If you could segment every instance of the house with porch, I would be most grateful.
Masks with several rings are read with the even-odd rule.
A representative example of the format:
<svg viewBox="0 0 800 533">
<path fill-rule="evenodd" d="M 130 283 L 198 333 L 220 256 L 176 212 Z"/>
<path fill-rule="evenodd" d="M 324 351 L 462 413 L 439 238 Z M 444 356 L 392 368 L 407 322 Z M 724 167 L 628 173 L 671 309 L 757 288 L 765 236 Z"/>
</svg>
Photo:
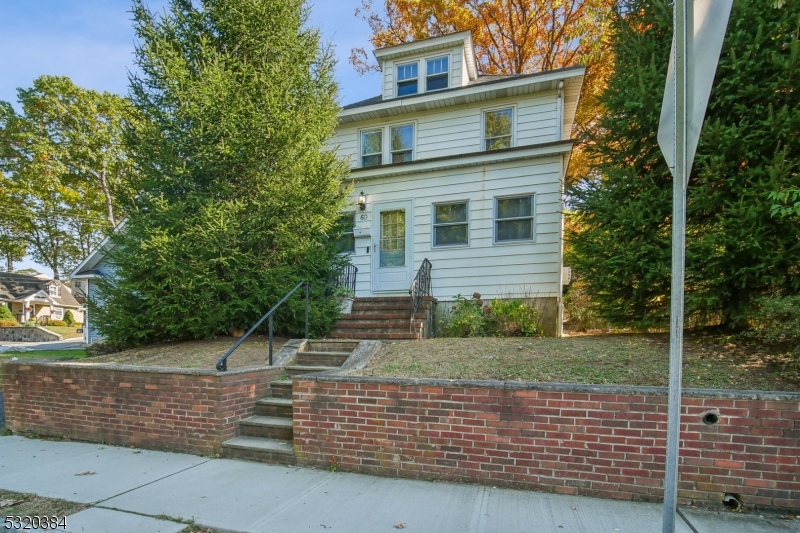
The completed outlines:
<svg viewBox="0 0 800 533">
<path fill-rule="evenodd" d="M 43 322 L 48 319 L 62 320 L 67 310 L 71 311 L 76 322 L 83 322 L 84 315 L 82 306 L 73 295 L 70 288 L 60 281 L 41 276 L 11 273 L 0 273 L 0 304 L 8 307 L 18 322 L 23 323 L 32 320 Z"/>
<path fill-rule="evenodd" d="M 563 267 L 563 226 L 564 180 L 573 144 L 571 133 L 586 68 L 575 67 L 523 75 L 479 75 L 470 31 L 461 32 L 374 50 L 383 78 L 376 97 L 344 106 L 339 115 L 339 126 L 328 147 L 351 162 L 352 208 L 343 216 L 350 230 L 345 241 L 356 270 L 356 315 L 340 321 L 332 335 L 353 338 L 374 338 L 378 321 L 369 319 L 367 310 L 385 317 L 417 288 L 414 280 L 429 279 L 430 296 L 443 304 L 460 295 L 479 293 L 483 299 L 525 297 L 535 300 L 543 315 L 546 334 L 561 335 L 562 292 L 568 273 Z M 398 333 L 385 338 L 404 338 L 399 320 L 395 325 Z"/>
</svg>

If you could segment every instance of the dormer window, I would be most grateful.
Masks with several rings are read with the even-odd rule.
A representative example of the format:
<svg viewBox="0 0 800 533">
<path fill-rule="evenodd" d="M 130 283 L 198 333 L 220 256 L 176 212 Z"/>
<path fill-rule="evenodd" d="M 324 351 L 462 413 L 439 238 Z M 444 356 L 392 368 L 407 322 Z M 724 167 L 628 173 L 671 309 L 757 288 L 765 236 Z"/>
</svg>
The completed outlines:
<svg viewBox="0 0 800 533">
<path fill-rule="evenodd" d="M 399 65 L 397 68 L 397 96 L 399 97 L 409 95 L 417 94 L 418 90 L 418 63 L 415 62 L 404 65 Z"/>
<path fill-rule="evenodd" d="M 429 59 L 426 62 L 426 91 L 434 91 L 448 88 L 448 80 L 449 76 L 448 65 L 448 56 Z"/>
<path fill-rule="evenodd" d="M 56 284 L 52 284 L 48 286 L 49 294 L 50 296 L 59 297 L 61 296 L 61 287 Z"/>
</svg>

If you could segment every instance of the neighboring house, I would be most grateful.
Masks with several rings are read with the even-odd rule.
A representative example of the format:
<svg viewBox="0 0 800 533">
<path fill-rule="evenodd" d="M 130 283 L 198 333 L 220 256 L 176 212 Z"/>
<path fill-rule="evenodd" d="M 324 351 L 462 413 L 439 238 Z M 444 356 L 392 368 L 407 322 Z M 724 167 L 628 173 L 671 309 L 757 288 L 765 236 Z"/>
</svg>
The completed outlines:
<svg viewBox="0 0 800 533">
<path fill-rule="evenodd" d="M 374 50 L 382 72 L 382 92 L 379 96 L 345 106 L 339 115 L 339 126 L 329 146 L 351 162 L 352 210 L 344 215 L 353 231 L 346 242 L 357 270 L 356 297 L 407 295 L 415 274 L 426 257 L 432 264 L 432 292 L 440 302 L 452 301 L 456 294 L 480 293 L 485 301 L 496 297 L 533 296 L 546 308 L 548 334 L 561 333 L 563 267 L 563 229 L 564 179 L 572 148 L 571 131 L 586 69 L 577 67 L 517 76 L 479 76 L 470 32 L 462 32 Z"/>
<path fill-rule="evenodd" d="M 85 306 L 88 299 L 98 302 L 97 293 L 97 278 L 113 274 L 113 269 L 108 264 L 106 257 L 109 245 L 109 240 L 107 236 L 73 271 L 70 275 L 70 279 L 73 286 L 76 298 Z M 84 342 L 91 343 L 103 339 L 93 322 L 90 312 L 86 308 L 84 326 Z M 121 223 L 118 228 L 122 227 Z"/>
<path fill-rule="evenodd" d="M 66 311 L 70 309 L 76 322 L 83 322 L 84 314 L 82 305 L 73 295 L 69 287 L 59 281 L 45 277 L 11 273 L 0 273 L 0 304 L 8 306 L 18 322 L 23 323 L 33 319 L 43 321 L 45 317 L 51 319 L 63 320 Z"/>
</svg>

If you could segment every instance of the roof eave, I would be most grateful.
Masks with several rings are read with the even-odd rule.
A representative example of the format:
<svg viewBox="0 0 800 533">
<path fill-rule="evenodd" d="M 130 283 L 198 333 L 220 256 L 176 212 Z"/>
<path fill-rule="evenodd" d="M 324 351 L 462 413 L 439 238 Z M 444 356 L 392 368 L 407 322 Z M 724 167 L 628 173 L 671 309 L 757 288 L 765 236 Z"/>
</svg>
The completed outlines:
<svg viewBox="0 0 800 533">
<path fill-rule="evenodd" d="M 432 93 L 424 93 L 410 97 L 393 99 L 377 103 L 339 111 L 339 123 L 343 124 L 426 109 L 429 104 L 446 100 L 453 100 L 451 104 L 445 103 L 435 107 L 446 107 L 463 104 L 460 100 L 467 100 L 471 97 L 491 92 L 512 89 L 559 80 L 583 76 L 586 68 L 581 66 L 528 75 L 507 80 L 498 80 Z"/>
</svg>

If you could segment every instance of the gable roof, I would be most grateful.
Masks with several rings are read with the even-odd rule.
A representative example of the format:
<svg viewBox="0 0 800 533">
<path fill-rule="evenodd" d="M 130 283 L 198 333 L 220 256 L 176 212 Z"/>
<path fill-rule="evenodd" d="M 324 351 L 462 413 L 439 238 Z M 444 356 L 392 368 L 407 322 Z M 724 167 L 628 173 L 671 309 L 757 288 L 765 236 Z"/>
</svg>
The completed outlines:
<svg viewBox="0 0 800 533">
<path fill-rule="evenodd" d="M 76 308 L 81 307 L 79 303 L 74 297 L 69 289 L 61 281 L 57 280 L 44 279 L 34 276 L 12 273 L 4 273 L 0 272 L 0 300 L 11 301 L 18 301 L 23 300 L 42 292 L 56 305 Z M 61 296 L 50 296 L 48 286 L 55 283 L 61 286 Z"/>
</svg>

